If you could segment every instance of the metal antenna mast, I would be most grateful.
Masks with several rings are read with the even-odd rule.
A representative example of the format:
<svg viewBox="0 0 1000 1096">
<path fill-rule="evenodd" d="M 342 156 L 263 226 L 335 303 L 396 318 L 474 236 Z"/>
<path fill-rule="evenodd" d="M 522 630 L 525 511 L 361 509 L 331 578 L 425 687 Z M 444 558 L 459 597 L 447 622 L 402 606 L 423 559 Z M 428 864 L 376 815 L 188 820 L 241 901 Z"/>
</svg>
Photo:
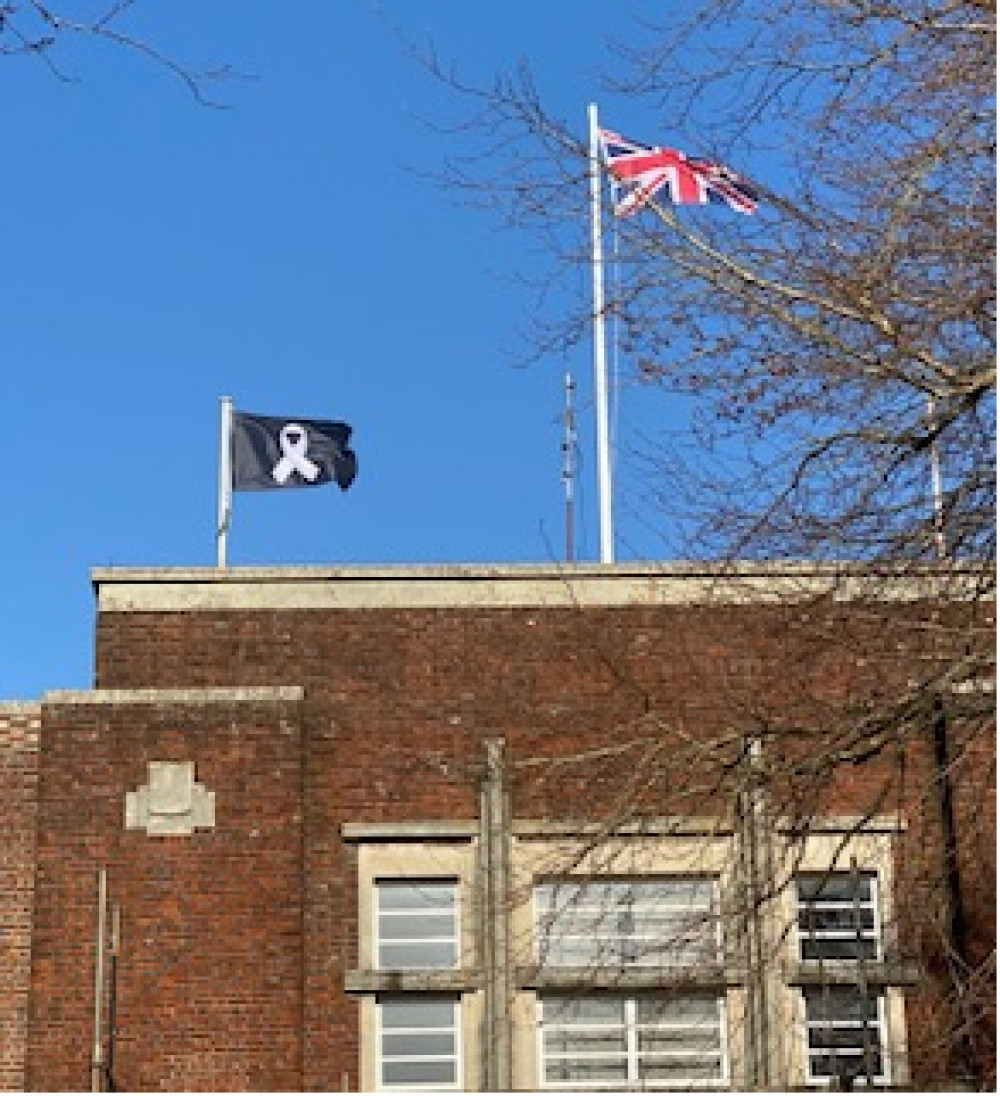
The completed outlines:
<svg viewBox="0 0 1000 1096">
<path fill-rule="evenodd" d="M 574 490 L 576 471 L 576 444 L 577 440 L 573 399 L 575 385 L 571 374 L 567 371 L 565 379 L 564 439 L 562 444 L 563 456 L 563 465 L 562 476 L 565 488 L 566 508 L 566 523 L 565 528 L 566 558 L 567 562 L 573 562 L 575 556 L 574 533 L 575 522 L 574 505 Z"/>
</svg>

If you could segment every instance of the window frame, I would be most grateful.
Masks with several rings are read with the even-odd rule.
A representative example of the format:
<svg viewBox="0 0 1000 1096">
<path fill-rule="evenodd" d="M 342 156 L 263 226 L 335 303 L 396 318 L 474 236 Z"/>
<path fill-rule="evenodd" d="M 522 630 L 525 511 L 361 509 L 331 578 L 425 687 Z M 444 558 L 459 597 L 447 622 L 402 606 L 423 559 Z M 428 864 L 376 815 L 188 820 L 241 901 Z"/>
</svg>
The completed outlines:
<svg viewBox="0 0 1000 1096">
<path fill-rule="evenodd" d="M 796 870 L 792 882 L 794 938 L 795 954 L 800 965 L 812 969 L 820 969 L 826 965 L 840 972 L 853 965 L 864 964 L 875 966 L 885 961 L 885 937 L 881 896 L 884 883 L 883 875 L 878 867 L 849 867 Z M 870 887 L 870 901 L 857 904 L 856 897 L 848 901 L 824 900 L 822 904 L 830 909 L 870 908 L 872 912 L 872 928 L 863 932 L 862 939 L 874 939 L 874 955 L 830 958 L 805 958 L 802 947 L 808 940 L 827 939 L 843 939 L 858 938 L 857 927 L 852 930 L 829 930 L 823 936 L 801 931 L 799 915 L 811 905 L 800 900 L 798 885 L 803 876 L 818 880 L 859 877 L 867 881 Z M 811 1028 L 864 1029 L 865 1021 L 836 1020 L 818 1021 L 809 1019 L 809 997 L 824 990 L 822 985 L 799 990 L 799 1018 L 802 1035 L 803 1074 L 805 1084 L 810 1087 L 828 1087 L 833 1079 L 830 1075 L 814 1075 L 811 1062 L 838 1056 L 827 1049 L 820 1053 L 812 1053 L 809 1037 Z M 878 1043 L 881 1071 L 869 1079 L 872 1084 L 883 1086 L 890 1084 L 892 1074 L 888 1020 L 889 1005 L 885 988 L 867 990 L 867 996 L 876 1003 L 876 1020 L 868 1022 L 869 1030 L 873 1030 Z M 860 985 L 838 981 L 829 987 L 836 991 L 854 991 L 861 997 Z M 854 1087 L 866 1085 L 869 1081 L 867 1074 L 860 1074 L 853 1081 Z"/>
<path fill-rule="evenodd" d="M 731 1084 L 731 1071 L 728 1026 L 728 1002 L 726 993 L 696 992 L 596 992 L 572 994 L 568 992 L 553 991 L 536 994 L 535 1005 L 537 1088 L 546 1091 L 666 1091 L 678 1089 L 728 1089 Z M 624 1036 L 625 1048 L 623 1057 L 626 1067 L 626 1080 L 611 1079 L 589 1083 L 581 1080 L 548 1080 L 546 1067 L 548 1059 L 545 1048 L 546 1025 L 544 1018 L 545 1001 L 573 999 L 610 999 L 623 1001 L 623 1021 L 621 1027 L 608 1025 L 608 1032 L 619 1032 Z M 691 999 L 703 998 L 715 1004 L 718 1017 L 718 1030 L 720 1075 L 712 1078 L 696 1078 L 644 1079 L 638 1075 L 643 1056 L 639 1047 L 638 1003 L 640 999 L 663 1001 Z M 699 1054 L 696 1050 L 681 1053 L 693 1058 Z M 558 1059 L 572 1059 L 571 1054 L 559 1054 Z"/>
<path fill-rule="evenodd" d="M 716 968 L 724 963 L 725 950 L 722 917 L 722 881 L 719 873 L 674 873 L 659 872 L 628 875 L 612 874 L 540 877 L 533 880 L 531 898 L 532 938 L 532 959 L 539 968 L 551 971 L 579 968 L 580 964 L 553 962 L 549 953 L 553 950 L 550 946 L 543 957 L 542 940 L 555 925 L 562 909 L 546 924 L 547 913 L 541 907 L 541 889 L 558 885 L 581 890 L 589 886 L 599 887 L 622 883 L 635 887 L 690 883 L 708 883 L 711 887 L 711 897 L 703 915 L 713 921 L 711 934 L 712 954 L 692 961 L 667 962 L 665 953 L 659 956 L 654 952 L 645 952 L 653 960 L 644 959 L 641 952 L 636 960 L 623 961 L 622 951 L 614 954 L 613 945 L 608 947 L 607 958 L 587 959 L 585 966 L 593 964 L 599 969 L 624 971 L 659 970 L 681 971 Z M 645 937 L 634 933 L 627 938 L 630 944 Z M 581 903 L 583 909 L 592 908 Z"/>
<path fill-rule="evenodd" d="M 860 957 L 806 958 L 803 954 L 803 943 L 810 939 L 822 939 L 815 934 L 803 933 L 800 924 L 799 914 L 808 907 L 799 901 L 798 882 L 803 877 L 822 879 L 838 877 L 850 877 L 855 873 L 849 868 L 838 868 L 824 871 L 806 870 L 796 871 L 792 883 L 794 910 L 794 934 L 795 952 L 799 963 L 807 965 L 857 963 Z M 857 874 L 871 881 L 872 896 L 870 904 L 873 918 L 871 936 L 875 944 L 875 952 L 873 956 L 862 958 L 867 963 L 880 963 L 884 961 L 885 951 L 881 900 L 882 880 L 879 870 L 871 868 L 858 869 Z M 833 903 L 828 900 L 823 904 L 837 908 L 848 908 L 848 903 Z M 841 937 L 827 935 L 827 939 L 847 939 L 846 931 Z M 857 939 L 857 930 L 853 929 L 853 935 Z M 854 906 L 853 898 L 849 906 Z M 826 930 L 833 933 L 838 930 Z M 862 909 L 867 907 L 862 903 Z"/>
<path fill-rule="evenodd" d="M 377 994 L 374 1001 L 375 1018 L 374 1051 L 375 1090 L 391 1092 L 432 1091 L 464 1091 L 464 1082 L 462 1007 L 462 998 L 460 994 L 398 993 Z M 453 1083 L 445 1084 L 440 1082 L 386 1083 L 384 1079 L 383 1068 L 387 1061 L 420 1059 L 421 1056 L 386 1056 L 383 1052 L 383 1038 L 386 1032 L 383 1020 L 383 1006 L 387 1003 L 403 1002 L 413 1005 L 439 1003 L 446 1000 L 452 1007 L 452 1023 L 451 1032 L 454 1043 L 454 1053 L 453 1057 L 439 1056 L 424 1056 L 423 1061 L 454 1061 L 455 1079 Z M 436 1033 L 446 1030 L 436 1029 Z"/>
<path fill-rule="evenodd" d="M 856 1027 L 863 1029 L 864 1021 L 833 1020 L 824 1022 L 809 1020 L 808 997 L 823 992 L 820 986 L 808 992 L 800 992 L 800 1021 L 803 1037 L 805 1084 L 811 1088 L 829 1089 L 836 1076 L 827 1074 L 817 1075 L 812 1073 L 811 1064 L 814 1059 L 821 1060 L 845 1055 L 831 1054 L 829 1047 L 814 1054 L 809 1045 L 809 1032 L 812 1027 L 822 1027 L 843 1029 Z M 881 1068 L 880 1073 L 869 1077 L 864 1073 L 857 1074 L 852 1081 L 853 1087 L 866 1087 L 869 1083 L 882 1087 L 891 1084 L 891 1069 L 887 1021 L 888 1005 L 885 992 L 880 989 L 867 994 L 876 1004 L 876 1020 L 868 1023 L 869 1030 L 873 1031 L 877 1039 Z M 855 990 L 861 996 L 860 989 L 848 984 L 829 988 Z"/>
<path fill-rule="evenodd" d="M 400 876 L 379 874 L 372 878 L 372 940 L 371 956 L 373 969 L 380 971 L 402 971 L 421 972 L 455 970 L 461 969 L 462 957 L 462 880 L 455 875 L 432 876 Z M 451 887 L 453 898 L 451 909 L 453 960 L 448 965 L 428 964 L 403 966 L 383 965 L 381 954 L 383 940 L 381 932 L 381 918 L 383 913 L 381 899 L 382 885 L 419 887 L 429 885 L 440 886 L 447 885 Z M 394 915 L 412 911 L 387 911 Z M 434 942 L 441 942 L 445 938 L 435 938 Z M 417 940 L 410 940 L 409 943 L 421 943 Z M 396 943 L 401 941 L 395 940 L 387 942 Z"/>
</svg>

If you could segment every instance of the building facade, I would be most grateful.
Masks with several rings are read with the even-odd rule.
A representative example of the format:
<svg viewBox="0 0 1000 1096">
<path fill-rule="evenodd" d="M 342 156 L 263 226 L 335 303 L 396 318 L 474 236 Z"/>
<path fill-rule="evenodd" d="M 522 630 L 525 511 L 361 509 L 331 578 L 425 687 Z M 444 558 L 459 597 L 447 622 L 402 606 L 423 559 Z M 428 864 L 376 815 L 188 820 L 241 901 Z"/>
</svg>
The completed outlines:
<svg viewBox="0 0 1000 1096">
<path fill-rule="evenodd" d="M 2 709 L 4 808 L 16 839 L 5 854 L 4 1085 L 34 1089 L 227 1090 L 785 1089 L 863 1083 L 899 1088 L 991 1084 L 995 935 L 995 751 L 981 721 L 991 685 L 975 675 L 923 697 L 954 649 L 993 643 L 992 603 L 963 582 L 774 565 L 712 570 L 687 566 L 97 571 L 96 687 Z M 948 731 L 945 760 L 936 751 L 935 729 Z"/>
</svg>

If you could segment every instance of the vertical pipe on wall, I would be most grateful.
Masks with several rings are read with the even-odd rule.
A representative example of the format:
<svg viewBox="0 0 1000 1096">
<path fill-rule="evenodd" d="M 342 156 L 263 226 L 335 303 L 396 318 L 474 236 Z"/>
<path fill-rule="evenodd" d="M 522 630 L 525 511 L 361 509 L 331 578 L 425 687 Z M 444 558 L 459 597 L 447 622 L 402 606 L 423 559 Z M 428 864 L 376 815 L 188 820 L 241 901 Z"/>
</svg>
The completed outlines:
<svg viewBox="0 0 1000 1096">
<path fill-rule="evenodd" d="M 98 870 L 96 947 L 95 960 L 93 1045 L 91 1064 L 91 1091 L 98 1092 L 103 1091 L 104 1074 L 103 1047 L 104 979 L 104 967 L 107 913 L 107 872 L 104 867 Z"/>
</svg>

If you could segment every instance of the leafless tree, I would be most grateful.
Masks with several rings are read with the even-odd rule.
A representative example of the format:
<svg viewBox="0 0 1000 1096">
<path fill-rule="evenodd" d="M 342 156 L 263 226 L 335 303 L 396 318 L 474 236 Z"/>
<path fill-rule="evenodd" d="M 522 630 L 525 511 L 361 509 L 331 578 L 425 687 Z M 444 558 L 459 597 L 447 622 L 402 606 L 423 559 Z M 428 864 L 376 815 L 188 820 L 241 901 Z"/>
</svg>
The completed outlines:
<svg viewBox="0 0 1000 1096">
<path fill-rule="evenodd" d="M 64 3 L 43 3 L 37 0 L 0 0 L 0 56 L 34 56 L 59 80 L 72 79 L 61 57 L 61 48 L 71 39 L 88 39 L 138 54 L 180 81 L 197 100 L 205 105 L 220 106 L 210 91 L 221 81 L 235 75 L 229 65 L 198 71 L 181 63 L 135 27 L 130 18 L 139 0 L 122 0 L 74 7 Z"/>
<path fill-rule="evenodd" d="M 771 649 L 789 652 L 782 679 L 753 666 L 705 684 L 725 691 L 725 715 L 693 732 L 642 684 L 642 671 L 609 655 L 610 669 L 645 699 L 618 720 L 615 745 L 602 761 L 617 790 L 613 826 L 670 801 L 719 815 L 759 794 L 790 832 L 809 834 L 854 785 L 867 788 L 860 819 L 902 806 L 915 826 L 901 872 L 913 897 L 901 934 L 947 990 L 922 1016 L 940 1039 L 938 1068 L 977 1087 L 994 1083 L 995 935 L 988 912 L 995 860 L 995 646 L 996 415 L 995 400 L 995 10 L 978 0 L 823 0 L 807 7 L 782 0 L 707 0 L 636 34 L 639 45 L 618 47 L 606 93 L 627 133 L 626 105 L 638 101 L 662 118 L 662 133 L 629 135 L 681 147 L 749 172 L 761 194 L 759 213 L 749 218 L 655 202 L 617 226 L 616 280 L 606 308 L 617 329 L 627 379 L 690 409 L 689 429 L 679 438 L 667 431 L 618 451 L 635 473 L 627 505 L 649 525 L 669 524 L 665 542 L 694 558 L 842 561 L 842 581 L 826 596 L 790 598 L 772 617 Z M 587 151 L 576 118 L 569 126 L 549 114 L 526 67 L 472 87 L 435 59 L 431 66 L 476 104 L 446 182 L 523 231 L 540 233 L 552 261 L 544 276 L 545 301 L 529 333 L 529 351 L 539 356 L 587 342 L 591 325 L 587 280 L 568 273 L 587 266 Z M 846 597 L 860 573 L 877 584 L 909 576 L 928 592 L 908 610 Z M 536 765 L 531 780 L 559 782 L 572 767 L 596 763 L 597 742 L 577 758 Z M 987 887 L 974 929 L 969 910 L 970 887 Z M 735 663 L 741 637 L 735 620 L 725 648 Z M 670 777 L 685 772 L 684 796 Z"/>
</svg>

